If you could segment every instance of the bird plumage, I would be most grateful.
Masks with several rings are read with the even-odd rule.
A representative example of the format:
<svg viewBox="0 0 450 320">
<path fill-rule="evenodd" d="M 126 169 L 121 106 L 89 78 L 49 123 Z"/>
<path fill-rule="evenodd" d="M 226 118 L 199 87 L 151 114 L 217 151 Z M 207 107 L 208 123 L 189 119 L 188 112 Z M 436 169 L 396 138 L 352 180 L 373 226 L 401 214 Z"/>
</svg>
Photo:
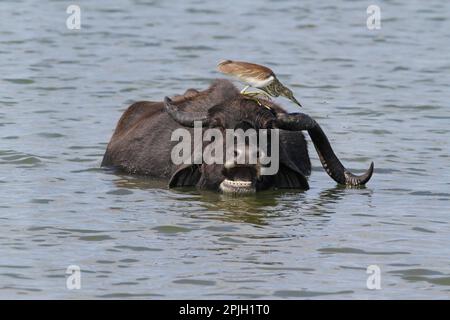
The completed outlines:
<svg viewBox="0 0 450 320">
<path fill-rule="evenodd" d="M 297 104 L 301 107 L 301 105 L 294 97 L 291 90 L 286 87 L 279 81 L 274 73 L 270 68 L 257 64 L 240 61 L 225 60 L 216 65 L 219 71 L 225 74 L 233 76 L 251 86 L 262 90 L 272 97 L 277 97 L 281 95 L 289 99 Z M 244 94 L 248 85 L 243 91 Z"/>
<path fill-rule="evenodd" d="M 220 72 L 234 76 L 243 80 L 246 79 L 255 79 L 260 81 L 264 81 L 272 76 L 275 77 L 275 75 L 272 70 L 264 66 L 256 64 L 246 62 L 227 60 L 218 63 L 218 69 Z"/>
</svg>

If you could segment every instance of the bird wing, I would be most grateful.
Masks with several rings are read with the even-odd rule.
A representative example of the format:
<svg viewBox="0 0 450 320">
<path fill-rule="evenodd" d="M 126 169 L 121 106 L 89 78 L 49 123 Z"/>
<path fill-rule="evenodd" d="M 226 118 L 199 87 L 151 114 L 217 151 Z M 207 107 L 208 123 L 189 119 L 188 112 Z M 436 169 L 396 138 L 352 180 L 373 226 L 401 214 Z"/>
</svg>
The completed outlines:
<svg viewBox="0 0 450 320">
<path fill-rule="evenodd" d="M 262 81 L 265 80 L 271 76 L 275 76 L 272 70 L 264 66 L 256 64 L 246 62 L 226 60 L 219 63 L 217 67 L 219 71 L 225 74 L 229 74 L 242 79 L 254 79 Z"/>
</svg>

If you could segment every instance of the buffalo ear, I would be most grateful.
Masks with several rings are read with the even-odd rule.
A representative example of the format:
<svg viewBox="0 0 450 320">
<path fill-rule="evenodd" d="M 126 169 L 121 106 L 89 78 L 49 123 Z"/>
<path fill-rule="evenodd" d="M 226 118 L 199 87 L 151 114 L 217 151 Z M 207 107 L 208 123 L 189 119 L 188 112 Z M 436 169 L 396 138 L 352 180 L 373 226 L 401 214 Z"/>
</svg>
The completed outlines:
<svg viewBox="0 0 450 320">
<path fill-rule="evenodd" d="M 198 165 L 184 165 L 175 172 L 171 177 L 169 183 L 169 188 L 181 187 L 190 186 L 195 186 L 198 182 L 201 176 L 200 169 Z"/>
<path fill-rule="evenodd" d="M 274 183 L 277 188 L 301 189 L 305 190 L 309 190 L 309 184 L 306 175 L 310 173 L 308 167 L 302 167 L 303 162 L 308 163 L 309 159 L 306 146 L 303 135 L 297 137 L 303 139 L 304 151 L 294 145 L 290 145 L 285 142 L 292 140 L 292 136 L 290 139 L 286 139 L 293 133 L 287 133 L 283 130 L 280 130 L 281 133 L 280 138 L 283 142 L 280 146 L 279 153 L 280 151 L 280 166 L 278 171 L 274 178 L 275 179 Z M 285 144 L 288 148 L 284 148 Z"/>
<path fill-rule="evenodd" d="M 297 170 L 295 170 L 284 164 L 280 164 L 280 168 L 274 178 L 276 187 L 281 189 L 285 188 L 292 189 L 298 189 L 309 190 L 309 185 L 307 179 L 304 175 Z"/>
</svg>

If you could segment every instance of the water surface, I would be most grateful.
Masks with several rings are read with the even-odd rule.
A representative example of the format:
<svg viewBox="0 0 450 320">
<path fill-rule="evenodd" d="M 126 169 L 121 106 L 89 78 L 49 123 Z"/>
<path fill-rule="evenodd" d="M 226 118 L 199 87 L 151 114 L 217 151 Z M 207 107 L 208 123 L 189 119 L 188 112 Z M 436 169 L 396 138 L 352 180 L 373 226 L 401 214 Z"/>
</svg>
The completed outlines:
<svg viewBox="0 0 450 320">
<path fill-rule="evenodd" d="M 380 4 L 382 16 L 381 30 L 369 31 L 366 27 L 366 2 L 339 1 L 329 5 L 313 1 L 234 2 L 230 1 L 113 1 L 104 4 L 78 0 L 82 13 L 81 30 L 66 29 L 66 1 L 1 1 L 0 6 L 0 298 L 274 298 L 441 299 L 450 297 L 449 223 L 450 193 L 449 149 L 450 93 L 450 4 L 443 1 L 385 1 Z M 163 183 L 119 174 L 99 168 L 106 145 L 123 110 L 135 100 L 159 100 L 192 87 L 202 89 L 219 76 L 214 65 L 223 58 L 253 61 L 271 66 L 285 84 L 293 88 L 308 113 L 319 121 L 344 165 L 356 172 L 367 168 L 371 160 L 375 161 L 376 171 L 366 189 L 341 189 L 323 172 L 314 149 L 310 148 L 313 167 L 309 191 L 266 192 L 240 199 L 193 189 L 168 190 Z M 67 266 L 78 265 L 82 271 L 82 289 L 66 290 Z M 381 267 L 381 290 L 368 291 L 366 268 L 372 264 Z M 278 99 L 290 111 L 299 111 L 291 102 Z"/>
</svg>

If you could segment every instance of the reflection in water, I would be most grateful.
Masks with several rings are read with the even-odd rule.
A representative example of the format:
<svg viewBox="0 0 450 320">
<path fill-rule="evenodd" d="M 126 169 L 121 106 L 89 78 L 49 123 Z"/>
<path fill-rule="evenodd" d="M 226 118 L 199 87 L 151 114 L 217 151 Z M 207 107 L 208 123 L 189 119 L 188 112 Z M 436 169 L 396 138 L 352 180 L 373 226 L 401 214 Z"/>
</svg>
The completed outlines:
<svg viewBox="0 0 450 320">
<path fill-rule="evenodd" d="M 358 195 L 367 197 L 369 203 L 373 190 L 364 187 L 354 188 L 348 188 L 344 186 L 337 186 L 321 191 L 316 197 L 305 197 L 305 190 L 269 190 L 247 195 L 230 195 L 216 192 L 200 190 L 193 188 L 180 188 L 168 190 L 166 181 L 156 180 L 140 176 L 134 176 L 119 174 L 119 179 L 114 180 L 116 187 L 120 189 L 129 189 L 152 190 L 157 192 L 166 193 L 171 200 L 183 203 L 194 202 L 203 209 L 189 215 L 193 218 L 203 218 L 233 222 L 243 222 L 258 225 L 268 225 L 271 218 L 282 218 L 288 221 L 295 217 L 304 219 L 305 216 L 322 216 L 324 221 L 328 221 L 331 215 L 335 213 L 334 206 L 347 195 L 351 194 L 353 190 L 357 190 Z"/>
<path fill-rule="evenodd" d="M 114 178 L 114 183 L 117 188 L 125 188 L 146 190 L 147 189 L 159 189 L 157 188 L 163 189 L 167 187 L 167 181 L 160 180 L 138 175 L 130 175 L 119 171 L 115 169 L 107 168 L 101 168 L 104 173 L 111 174 Z"/>
</svg>

